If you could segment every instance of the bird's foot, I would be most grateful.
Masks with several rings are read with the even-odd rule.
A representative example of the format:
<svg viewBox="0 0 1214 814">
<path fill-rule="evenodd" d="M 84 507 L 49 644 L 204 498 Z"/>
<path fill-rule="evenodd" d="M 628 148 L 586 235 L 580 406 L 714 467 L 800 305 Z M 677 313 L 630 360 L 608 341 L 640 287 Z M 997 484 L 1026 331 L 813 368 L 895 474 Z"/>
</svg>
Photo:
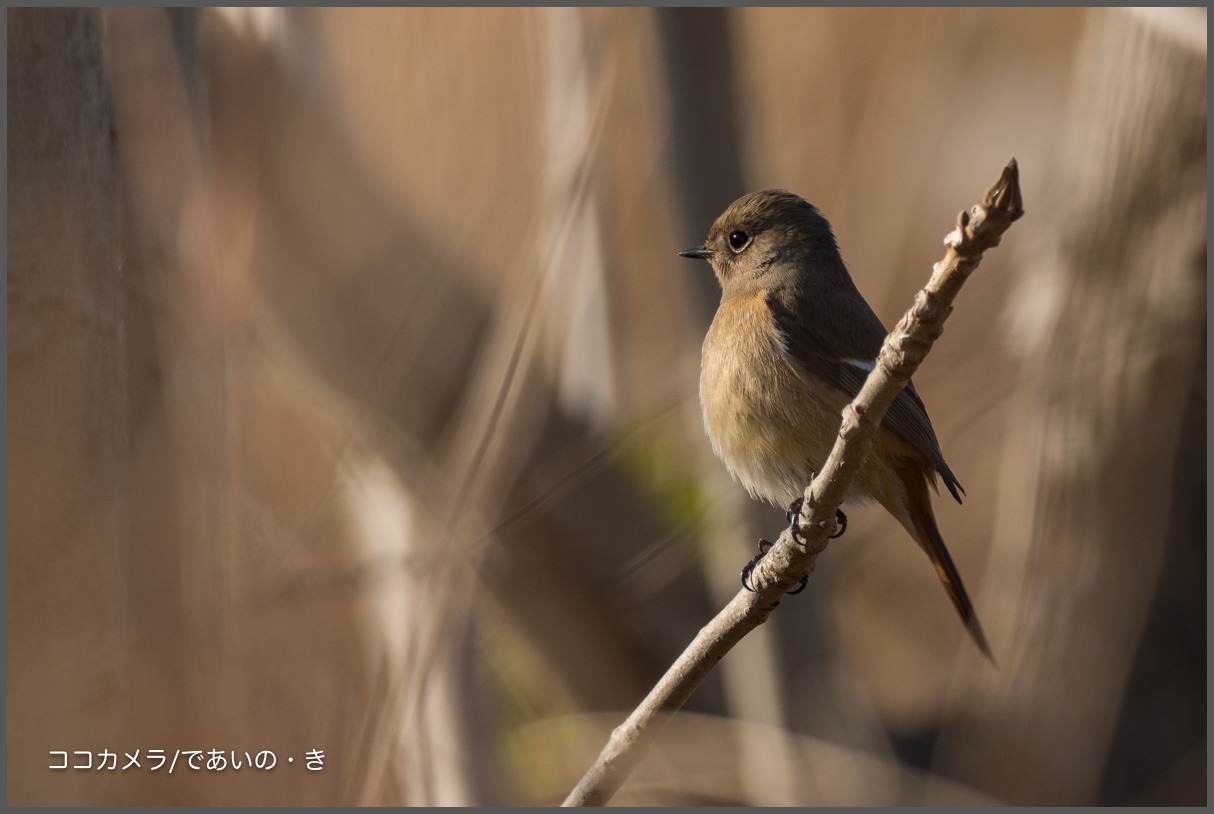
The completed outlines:
<svg viewBox="0 0 1214 814">
<path fill-rule="evenodd" d="M 754 568 L 767 552 L 772 547 L 773 543 L 761 538 L 758 542 L 759 553 L 753 557 L 741 571 L 741 583 L 744 588 L 751 592 L 755 591 L 754 587 L 751 585 L 750 578 Z M 804 590 L 808 582 L 808 574 L 800 580 L 797 589 L 788 591 L 788 595 L 793 595 L 798 594 Z"/>
<path fill-rule="evenodd" d="M 837 508 L 836 513 L 837 531 L 831 535 L 829 539 L 835 539 L 841 537 L 847 529 L 847 516 L 842 510 Z"/>
<path fill-rule="evenodd" d="M 758 542 L 758 547 L 759 553 L 753 557 L 741 571 L 741 584 L 747 591 L 754 592 L 755 590 L 750 583 L 750 577 L 756 565 L 773 545 L 770 541 L 760 538 Z"/>
<path fill-rule="evenodd" d="M 792 502 L 787 508 L 786 513 L 786 519 L 791 524 L 797 519 L 799 519 L 801 509 L 804 503 L 804 497 L 799 497 Z"/>
<path fill-rule="evenodd" d="M 801 544 L 799 535 L 801 512 L 804 502 L 804 498 L 797 498 L 787 507 L 786 517 L 790 525 L 795 543 Z M 837 508 L 836 513 L 837 531 L 828 539 L 836 539 L 845 533 L 847 526 L 847 516 L 842 510 Z"/>
<path fill-rule="evenodd" d="M 801 510 L 804 504 L 804 497 L 799 497 L 792 502 L 788 507 L 786 511 L 786 518 L 789 523 L 794 542 L 799 545 L 803 545 L 799 534 L 800 528 Z"/>
</svg>

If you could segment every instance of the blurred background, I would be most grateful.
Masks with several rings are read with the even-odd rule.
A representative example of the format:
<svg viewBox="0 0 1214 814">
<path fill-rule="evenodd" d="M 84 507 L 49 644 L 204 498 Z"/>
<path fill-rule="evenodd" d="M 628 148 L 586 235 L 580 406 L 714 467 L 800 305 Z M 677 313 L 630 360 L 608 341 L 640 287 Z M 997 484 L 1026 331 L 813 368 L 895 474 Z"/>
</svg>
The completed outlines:
<svg viewBox="0 0 1214 814">
<path fill-rule="evenodd" d="M 8 803 L 16 805 L 556 804 L 564 797 L 619 723 L 729 595 L 758 537 L 779 534 L 783 512 L 751 502 L 711 454 L 698 417 L 698 349 L 719 295 L 707 266 L 677 258 L 740 193 L 786 187 L 816 203 L 832 222 L 857 285 L 889 326 L 926 280 L 959 211 L 975 203 L 1011 155 L 1019 159 L 1027 214 L 985 260 L 916 381 L 968 501 L 936 500 L 940 524 L 992 641 L 997 669 L 972 646 L 923 554 L 880 508 L 853 508 L 848 532 L 821 557 L 810 584 L 724 660 L 616 797 L 615 803 L 703 805 L 1205 804 L 1206 798 L 1206 13 L 1204 9 L 248 9 L 8 9 Z M 148 749 L 276 753 L 275 770 L 151 771 Z M 94 769 L 54 771 L 51 750 L 92 752 Z M 307 750 L 323 750 L 323 771 L 304 768 Z M 103 750 L 119 755 L 117 769 L 97 768 Z"/>
</svg>

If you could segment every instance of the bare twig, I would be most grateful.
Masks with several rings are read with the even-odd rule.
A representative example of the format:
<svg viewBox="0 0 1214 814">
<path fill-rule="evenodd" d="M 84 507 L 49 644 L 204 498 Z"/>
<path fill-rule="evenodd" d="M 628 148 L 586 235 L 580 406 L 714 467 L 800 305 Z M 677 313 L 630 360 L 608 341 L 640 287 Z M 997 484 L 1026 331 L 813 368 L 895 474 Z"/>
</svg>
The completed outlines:
<svg viewBox="0 0 1214 814">
<path fill-rule="evenodd" d="M 1023 214 L 1016 161 L 1012 159 L 978 205 L 958 216 L 956 229 L 945 237 L 946 254 L 911 307 L 885 341 L 873 369 L 857 397 L 845 408 L 838 438 L 822 470 L 806 490 L 798 545 L 787 528 L 750 575 L 753 591 L 743 590 L 702 630 L 628 719 L 614 731 L 599 757 L 565 800 L 564 806 L 603 805 L 614 795 L 660 730 L 662 719 L 656 713 L 677 711 L 712 668 L 748 632 L 766 620 L 786 592 L 814 569 L 815 560 L 836 528 L 835 513 L 871 448 L 873 437 L 889 405 L 922 362 L 934 341 L 939 337 L 959 289 L 979 263 L 985 250 L 995 247 L 1008 227 Z"/>
</svg>

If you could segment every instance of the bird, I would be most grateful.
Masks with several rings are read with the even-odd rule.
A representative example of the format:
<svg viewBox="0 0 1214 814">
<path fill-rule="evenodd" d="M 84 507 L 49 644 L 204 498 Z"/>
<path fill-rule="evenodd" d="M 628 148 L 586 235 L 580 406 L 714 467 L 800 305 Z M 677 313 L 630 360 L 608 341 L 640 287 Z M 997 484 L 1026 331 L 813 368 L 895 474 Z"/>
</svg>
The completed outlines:
<svg viewBox="0 0 1214 814">
<path fill-rule="evenodd" d="M 683 257 L 708 261 L 721 287 L 721 300 L 703 342 L 699 388 L 704 425 L 712 448 L 733 476 L 753 497 L 796 512 L 805 488 L 827 459 L 839 430 L 843 408 L 856 396 L 875 363 L 887 331 L 855 285 L 843 261 L 831 225 L 814 205 L 787 190 L 772 189 L 746 194 L 730 205 L 714 222 L 703 245 L 678 252 Z M 938 478 L 959 503 L 964 490 L 946 462 L 924 403 L 910 380 L 888 408 L 867 458 L 844 499 L 849 505 L 875 501 L 888 511 L 923 549 L 974 642 L 987 658 L 994 661 L 986 636 L 935 520 L 929 488 L 938 493 Z"/>
</svg>

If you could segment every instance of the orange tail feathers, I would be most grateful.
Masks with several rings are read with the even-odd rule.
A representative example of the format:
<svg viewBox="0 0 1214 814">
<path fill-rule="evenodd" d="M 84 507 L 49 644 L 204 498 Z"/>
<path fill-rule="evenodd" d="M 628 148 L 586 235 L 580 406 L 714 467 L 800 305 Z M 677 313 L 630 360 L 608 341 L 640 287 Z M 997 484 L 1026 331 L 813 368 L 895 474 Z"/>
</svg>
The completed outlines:
<svg viewBox="0 0 1214 814">
<path fill-rule="evenodd" d="M 906 489 L 908 501 L 906 508 L 918 542 L 928 555 L 942 584 L 949 596 L 971 636 L 984 655 L 994 664 L 995 660 L 975 611 L 956 567 L 939 532 L 931 506 L 926 477 L 913 465 L 900 470 L 899 474 Z"/>
</svg>

